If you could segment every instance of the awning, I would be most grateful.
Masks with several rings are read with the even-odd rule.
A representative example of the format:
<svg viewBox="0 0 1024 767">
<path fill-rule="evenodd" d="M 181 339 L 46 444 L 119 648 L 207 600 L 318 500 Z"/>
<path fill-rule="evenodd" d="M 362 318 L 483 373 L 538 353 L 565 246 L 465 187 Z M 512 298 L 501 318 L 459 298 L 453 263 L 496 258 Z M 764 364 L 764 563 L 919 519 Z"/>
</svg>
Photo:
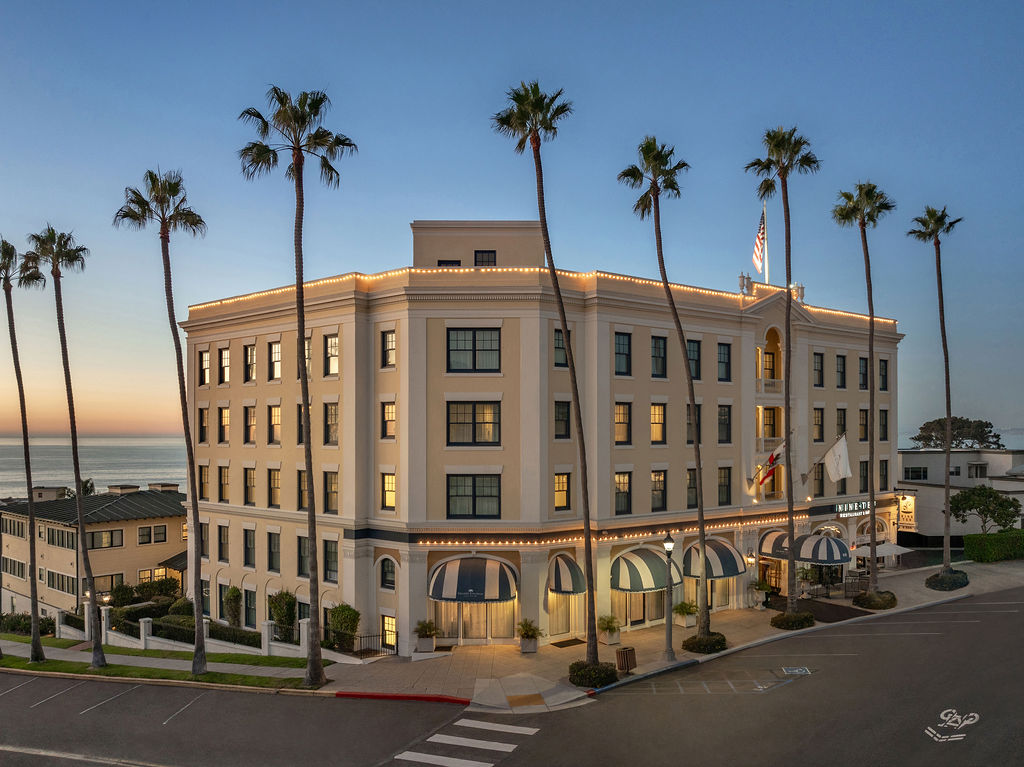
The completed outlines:
<svg viewBox="0 0 1024 767">
<path fill-rule="evenodd" d="M 496 560 L 477 557 L 464 557 L 443 563 L 434 572 L 430 580 L 428 592 L 429 598 L 439 601 L 462 602 L 504 602 L 514 600 L 517 593 L 515 572 L 508 564 Z"/>
<path fill-rule="evenodd" d="M 624 553 L 614 560 L 611 567 L 611 589 L 629 592 L 646 592 L 666 589 L 666 561 L 664 555 L 649 549 L 641 548 Z M 682 578 L 678 563 L 673 559 L 673 586 L 681 583 Z"/>
<path fill-rule="evenodd" d="M 914 550 L 888 542 L 880 544 L 876 545 L 876 557 L 905 554 Z M 863 544 L 851 550 L 851 556 L 866 557 L 870 557 L 870 548 L 869 544 Z"/>
<path fill-rule="evenodd" d="M 758 551 L 761 556 L 777 559 L 786 559 L 788 555 L 789 543 L 789 539 L 788 534 L 782 531 L 769 531 L 762 535 L 759 542 Z"/>
<path fill-rule="evenodd" d="M 185 550 L 158 563 L 158 566 L 164 566 L 179 572 L 184 572 L 187 570 L 188 558 L 188 551 Z"/>
<path fill-rule="evenodd" d="M 586 584 L 584 575 L 579 565 L 566 554 L 558 554 L 550 561 L 547 585 L 548 590 L 555 593 L 568 594 L 579 594 L 586 592 Z"/>
<path fill-rule="evenodd" d="M 732 545 L 726 541 L 714 538 L 708 538 L 705 545 L 706 557 L 705 575 L 710 580 L 733 577 L 746 572 L 746 565 L 743 555 Z M 694 543 L 685 550 L 683 557 L 683 574 L 687 577 L 697 578 L 700 574 L 699 559 L 699 548 L 697 543 Z"/>
<path fill-rule="evenodd" d="M 823 565 L 836 565 L 849 563 L 851 559 L 850 550 L 846 542 L 839 538 L 820 535 L 804 535 L 797 537 L 795 545 L 796 552 L 795 559 L 802 562 Z"/>
</svg>

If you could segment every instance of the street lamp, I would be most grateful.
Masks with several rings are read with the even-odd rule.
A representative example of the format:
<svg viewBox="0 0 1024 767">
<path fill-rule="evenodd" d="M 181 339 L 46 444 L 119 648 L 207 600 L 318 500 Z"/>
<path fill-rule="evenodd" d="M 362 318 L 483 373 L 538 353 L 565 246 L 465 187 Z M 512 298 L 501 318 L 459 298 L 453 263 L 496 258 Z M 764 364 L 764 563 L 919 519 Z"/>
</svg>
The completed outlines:
<svg viewBox="0 0 1024 767">
<path fill-rule="evenodd" d="M 676 657 L 672 644 L 672 562 L 671 558 L 675 543 L 669 532 L 663 542 L 666 555 L 666 578 L 665 601 L 665 648 L 663 659 L 668 662 L 676 661 Z"/>
</svg>

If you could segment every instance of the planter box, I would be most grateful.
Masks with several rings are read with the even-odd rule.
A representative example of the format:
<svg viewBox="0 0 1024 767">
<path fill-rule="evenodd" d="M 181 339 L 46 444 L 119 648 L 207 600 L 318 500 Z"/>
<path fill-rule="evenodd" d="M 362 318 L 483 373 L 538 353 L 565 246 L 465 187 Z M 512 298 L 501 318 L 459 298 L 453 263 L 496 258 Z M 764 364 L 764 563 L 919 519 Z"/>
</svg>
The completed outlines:
<svg viewBox="0 0 1024 767">
<path fill-rule="evenodd" d="M 677 625 L 688 628 L 696 627 L 696 615 L 689 615 L 681 616 L 677 614 L 674 614 L 674 623 Z"/>
<path fill-rule="evenodd" d="M 620 642 L 620 634 L 619 630 L 614 632 L 599 632 L 599 642 L 606 645 L 618 645 Z"/>
<path fill-rule="evenodd" d="M 432 636 L 430 637 L 417 637 L 416 650 L 417 652 L 430 653 L 435 651 L 436 643 L 436 638 Z"/>
<path fill-rule="evenodd" d="M 521 653 L 525 654 L 530 653 L 536 653 L 538 649 L 538 638 L 520 638 Z"/>
</svg>

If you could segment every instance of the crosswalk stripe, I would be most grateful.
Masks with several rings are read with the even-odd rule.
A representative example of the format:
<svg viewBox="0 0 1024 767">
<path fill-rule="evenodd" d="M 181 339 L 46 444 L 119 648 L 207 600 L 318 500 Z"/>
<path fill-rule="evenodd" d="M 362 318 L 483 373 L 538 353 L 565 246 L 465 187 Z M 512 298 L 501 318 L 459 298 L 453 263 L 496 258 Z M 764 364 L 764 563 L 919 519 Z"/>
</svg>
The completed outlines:
<svg viewBox="0 0 1024 767">
<path fill-rule="evenodd" d="M 502 724 L 480 720 L 466 719 L 461 719 L 453 723 L 457 726 L 469 727 L 507 733 L 530 735 L 536 734 L 539 730 L 535 728 Z"/>
<path fill-rule="evenodd" d="M 427 741 L 437 743 L 475 748 L 487 750 L 509 752 L 515 750 L 516 746 L 515 744 L 474 739 L 440 734 L 436 734 L 428 738 Z"/>
<path fill-rule="evenodd" d="M 493 763 L 462 759 L 438 755 L 407 751 L 399 754 L 393 758 L 397 759 L 428 764 L 439 765 L 443 767 L 493 767 Z"/>
</svg>

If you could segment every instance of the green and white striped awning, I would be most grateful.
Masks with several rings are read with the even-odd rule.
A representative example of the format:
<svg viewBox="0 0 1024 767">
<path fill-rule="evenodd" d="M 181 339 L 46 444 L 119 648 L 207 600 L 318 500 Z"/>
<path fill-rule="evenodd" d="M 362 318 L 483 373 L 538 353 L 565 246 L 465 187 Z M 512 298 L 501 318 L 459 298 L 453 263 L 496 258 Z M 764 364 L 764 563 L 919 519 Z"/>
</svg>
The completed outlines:
<svg viewBox="0 0 1024 767">
<path fill-rule="evenodd" d="M 579 565 L 570 557 L 566 554 L 560 553 L 551 559 L 549 567 L 548 590 L 555 593 L 568 594 L 579 594 L 586 592 L 586 584 L 584 575 Z"/>
<path fill-rule="evenodd" d="M 734 577 L 744 573 L 747 568 L 743 555 L 732 545 L 726 541 L 716 538 L 708 538 L 705 545 L 706 555 L 705 573 L 709 580 Z M 695 578 L 700 576 L 699 553 L 698 545 L 696 541 L 683 552 L 683 571 L 686 576 Z"/>
<path fill-rule="evenodd" d="M 665 589 L 667 576 L 665 555 L 651 549 L 641 548 L 623 553 L 613 561 L 611 568 L 611 589 L 629 592 L 647 592 Z M 673 586 L 682 583 L 682 575 L 677 562 L 672 560 Z"/>
</svg>

